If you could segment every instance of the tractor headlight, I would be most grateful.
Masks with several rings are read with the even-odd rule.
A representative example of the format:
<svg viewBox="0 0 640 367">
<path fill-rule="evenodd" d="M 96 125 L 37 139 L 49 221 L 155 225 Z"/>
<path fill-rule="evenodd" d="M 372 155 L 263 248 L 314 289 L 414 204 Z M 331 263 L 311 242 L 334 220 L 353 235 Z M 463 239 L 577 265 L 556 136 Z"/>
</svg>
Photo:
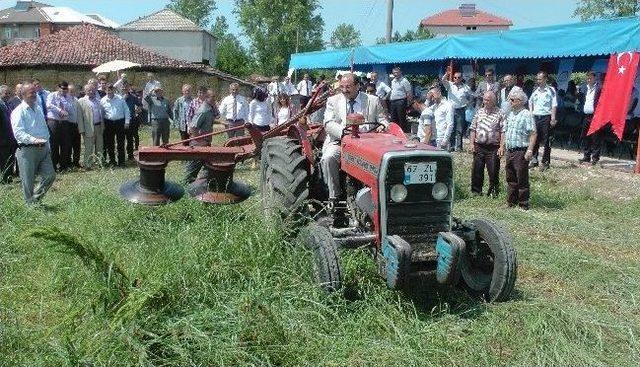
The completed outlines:
<svg viewBox="0 0 640 367">
<path fill-rule="evenodd" d="M 408 193 L 407 189 L 404 185 L 400 184 L 396 184 L 391 187 L 390 194 L 391 199 L 395 202 L 400 203 L 398 202 L 403 202 L 406 198 Z"/>
<path fill-rule="evenodd" d="M 443 200 L 447 198 L 449 191 L 448 186 L 442 182 L 438 182 L 433 185 L 432 192 L 432 197 L 436 200 Z"/>
</svg>

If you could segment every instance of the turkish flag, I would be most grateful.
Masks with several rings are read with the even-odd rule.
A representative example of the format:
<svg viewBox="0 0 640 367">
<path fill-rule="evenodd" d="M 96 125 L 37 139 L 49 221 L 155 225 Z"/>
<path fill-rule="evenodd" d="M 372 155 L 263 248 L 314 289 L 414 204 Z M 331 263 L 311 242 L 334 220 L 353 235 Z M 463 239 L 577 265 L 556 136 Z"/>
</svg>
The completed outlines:
<svg viewBox="0 0 640 367">
<path fill-rule="evenodd" d="M 591 135 L 609 123 L 611 123 L 613 131 L 620 141 L 622 140 L 629 104 L 631 97 L 631 91 L 634 83 L 640 57 L 639 52 L 624 52 L 617 54 L 612 54 L 609 59 L 607 72 L 598 103 L 592 120 L 587 135 Z"/>
</svg>

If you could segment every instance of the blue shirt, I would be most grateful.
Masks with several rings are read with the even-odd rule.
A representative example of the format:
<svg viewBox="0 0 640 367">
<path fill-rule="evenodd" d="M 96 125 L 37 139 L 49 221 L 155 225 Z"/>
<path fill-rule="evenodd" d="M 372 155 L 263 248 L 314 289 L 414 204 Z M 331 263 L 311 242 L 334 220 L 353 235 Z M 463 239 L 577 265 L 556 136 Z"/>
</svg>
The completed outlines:
<svg viewBox="0 0 640 367">
<path fill-rule="evenodd" d="M 24 101 L 15 108 L 11 114 L 11 122 L 14 135 L 18 144 L 37 144 L 36 139 L 49 139 L 49 132 L 43 112 L 39 104 L 36 102 L 33 107 L 31 107 Z"/>
<path fill-rule="evenodd" d="M 128 107 L 126 103 L 123 98 L 118 95 L 114 95 L 111 99 L 107 96 L 103 97 L 100 102 L 104 113 L 104 119 L 113 121 L 118 120 L 125 119 L 125 124 L 129 124 L 130 120 L 130 112 Z"/>
<path fill-rule="evenodd" d="M 534 90 L 530 98 L 530 105 L 533 115 L 537 116 L 541 116 L 550 115 L 553 107 L 557 107 L 557 98 L 555 89 L 552 87 L 547 85 L 542 88 L 538 87 Z"/>
</svg>

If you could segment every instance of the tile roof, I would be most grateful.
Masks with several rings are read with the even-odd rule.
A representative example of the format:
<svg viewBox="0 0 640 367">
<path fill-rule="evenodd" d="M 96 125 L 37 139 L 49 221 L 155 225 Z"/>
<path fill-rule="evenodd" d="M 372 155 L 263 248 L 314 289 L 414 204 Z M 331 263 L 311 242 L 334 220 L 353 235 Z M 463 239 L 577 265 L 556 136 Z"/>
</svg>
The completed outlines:
<svg viewBox="0 0 640 367">
<path fill-rule="evenodd" d="M 0 48 L 0 67 L 19 66 L 58 65 L 93 67 L 116 59 L 125 60 L 141 64 L 143 68 L 166 69 L 201 69 L 201 66 L 194 65 L 183 61 L 173 59 L 160 55 L 122 39 L 107 31 L 90 24 L 81 24 L 37 39 L 10 45 Z"/>
<path fill-rule="evenodd" d="M 197 24 L 169 9 L 165 8 L 156 12 L 128 23 L 121 26 L 118 30 L 133 30 L 156 31 L 204 31 Z"/>
<path fill-rule="evenodd" d="M 509 26 L 513 25 L 510 19 L 500 17 L 478 9 L 475 9 L 474 16 L 463 16 L 460 9 L 450 9 L 425 18 L 421 22 L 421 26 Z"/>
</svg>

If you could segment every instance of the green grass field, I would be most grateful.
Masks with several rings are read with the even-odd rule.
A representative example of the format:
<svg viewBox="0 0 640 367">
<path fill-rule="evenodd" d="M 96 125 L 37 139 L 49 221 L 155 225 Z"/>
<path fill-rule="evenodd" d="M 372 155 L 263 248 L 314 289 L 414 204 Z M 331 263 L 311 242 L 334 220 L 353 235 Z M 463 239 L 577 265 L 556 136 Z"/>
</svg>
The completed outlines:
<svg viewBox="0 0 640 367">
<path fill-rule="evenodd" d="M 462 218 L 486 217 L 498 221 L 512 233 L 518 253 L 519 277 L 512 301 L 487 305 L 428 280 L 404 292 L 388 290 L 366 254 L 357 250 L 343 253 L 346 294 L 326 295 L 312 281 L 310 256 L 296 244 L 285 240 L 279 231 L 264 224 L 257 194 L 240 205 L 209 207 L 187 197 L 172 205 L 156 208 L 134 206 L 119 199 L 118 186 L 137 175 L 136 168 L 61 174 L 41 206 L 26 208 L 17 184 L 0 187 L 0 366 L 421 366 L 640 366 L 640 198 L 639 177 L 612 175 L 599 169 L 585 169 L 562 165 L 532 176 L 532 210 L 526 213 L 504 207 L 505 199 L 473 198 L 469 196 L 469 155 L 456 156 L 457 199 L 453 210 Z M 257 189 L 259 172 L 240 167 L 237 177 Z M 167 178 L 181 180 L 182 163 L 171 163 Z M 587 173 L 594 177 L 585 183 Z"/>
</svg>

